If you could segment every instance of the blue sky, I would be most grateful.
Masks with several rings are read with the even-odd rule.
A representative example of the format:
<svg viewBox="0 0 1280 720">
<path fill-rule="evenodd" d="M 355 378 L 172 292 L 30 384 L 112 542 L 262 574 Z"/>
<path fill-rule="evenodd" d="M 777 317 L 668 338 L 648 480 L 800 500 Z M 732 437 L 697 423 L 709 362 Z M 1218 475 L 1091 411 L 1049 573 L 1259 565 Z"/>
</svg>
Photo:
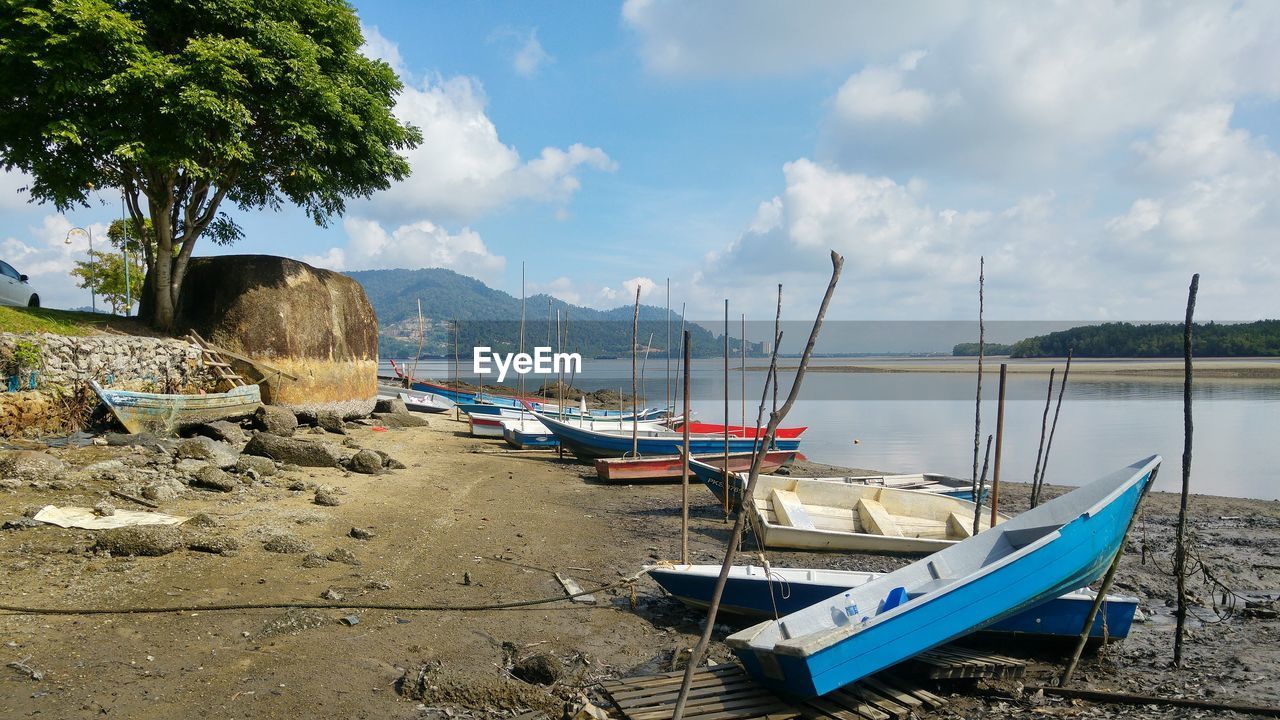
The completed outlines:
<svg viewBox="0 0 1280 720">
<path fill-rule="evenodd" d="M 279 253 L 337 269 L 444 266 L 518 294 L 521 262 L 527 263 L 530 289 L 601 308 L 625 304 L 640 285 L 646 301 L 660 305 L 665 277 L 694 317 L 716 317 L 723 297 L 755 319 L 770 317 L 773 286 L 785 283 L 788 317 L 806 317 L 820 296 L 832 247 L 848 258 L 832 317 L 855 319 L 951 319 L 972 317 L 978 256 L 987 255 L 988 316 L 1007 319 L 1171 319 L 1178 318 L 1191 272 L 1202 272 L 1200 317 L 1250 319 L 1280 316 L 1280 168 L 1275 137 L 1280 129 L 1280 5 L 1273 3 L 1088 2 L 1068 4 L 933 2 L 886 3 L 632 0 L 626 4 L 357 2 L 370 54 L 392 63 L 407 85 L 396 112 L 423 128 L 428 140 L 409 157 L 415 172 L 407 182 L 369 201 L 356 201 L 328 228 L 317 228 L 298 212 L 237 214 L 247 238 L 230 250 L 204 244 L 199 251 Z M 73 288 L 65 273 L 78 247 L 61 243 L 71 225 L 104 225 L 119 213 L 118 198 L 62 218 L 49 207 L 23 205 L 13 174 L 3 179 L 0 255 L 30 274 L 54 306 L 86 305 L 88 292 Z"/>
</svg>

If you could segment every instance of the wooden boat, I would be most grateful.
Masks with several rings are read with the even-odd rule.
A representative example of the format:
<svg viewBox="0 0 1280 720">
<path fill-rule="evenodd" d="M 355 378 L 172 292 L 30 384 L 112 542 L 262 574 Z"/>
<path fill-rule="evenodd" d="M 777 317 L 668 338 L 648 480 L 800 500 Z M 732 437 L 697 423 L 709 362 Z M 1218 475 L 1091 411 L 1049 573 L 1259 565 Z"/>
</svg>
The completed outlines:
<svg viewBox="0 0 1280 720">
<path fill-rule="evenodd" d="M 724 434 L 726 425 L 720 424 L 692 421 L 688 423 L 690 432 L 694 434 Z M 729 425 L 728 430 L 731 437 L 738 437 L 755 438 L 763 435 L 765 428 L 752 426 Z M 806 426 L 784 428 L 780 427 L 775 431 L 775 437 L 781 439 L 798 439 L 809 428 Z M 683 423 L 678 420 L 671 423 L 672 428 L 679 431 L 683 429 Z"/>
<path fill-rule="evenodd" d="M 399 399 L 403 401 L 407 409 L 414 412 L 431 413 L 443 413 L 453 408 L 454 404 L 445 399 L 430 393 L 412 392 L 405 388 L 400 388 L 392 386 L 378 385 L 378 399 Z"/>
<path fill-rule="evenodd" d="M 526 412 L 523 418 L 513 418 L 503 417 L 499 420 L 503 430 L 502 436 L 507 443 L 517 448 L 526 449 L 558 447 L 559 442 L 555 435 L 550 432 L 544 424 Z M 574 419 L 569 421 L 576 426 L 595 430 L 630 433 L 632 420 L 610 419 Z M 650 422 L 640 422 L 638 426 L 641 431 L 648 431 L 663 429 L 659 424 Z"/>
<path fill-rule="evenodd" d="M 1037 507 L 995 527 L 856 588 L 775 621 L 761 623 L 729 637 L 727 642 L 750 672 L 768 684 L 804 698 L 824 694 L 932 648 L 1016 614 L 1073 589 L 1086 586 L 1103 576 L 1124 539 L 1130 523 L 1161 462 L 1160 456 L 1151 456 Z"/>
<path fill-rule="evenodd" d="M 96 381 L 90 380 L 91 387 L 122 425 L 131 433 L 152 432 L 169 434 L 185 423 L 244 417 L 252 414 L 262 406 L 259 387 L 255 385 L 240 386 L 224 393 L 192 394 L 163 394 L 127 391 L 103 388 Z"/>
<path fill-rule="evenodd" d="M 768 568 L 757 566 L 736 566 L 730 569 L 719 611 L 743 618 L 774 618 L 776 613 L 790 614 L 844 593 L 881 577 L 883 573 L 844 570 Z M 1069 592 L 982 628 L 981 633 L 1030 638 L 1078 639 L 1097 593 L 1087 589 Z M 684 604 L 697 609 L 704 609 L 709 605 L 721 566 L 715 565 L 659 565 L 645 568 L 649 575 L 667 592 Z M 1128 636 L 1139 602 L 1137 597 L 1108 595 L 1090 631 L 1090 638 L 1100 643 L 1120 640 Z"/>
<path fill-rule="evenodd" d="M 572 422 L 564 422 L 540 413 L 534 415 L 557 437 L 563 446 L 569 449 L 580 459 L 589 459 L 630 456 L 632 451 L 632 435 L 628 428 L 620 432 L 601 432 L 578 427 Z M 650 431 L 640 430 L 637 439 L 638 454 L 642 456 L 679 454 L 683 446 L 683 434 L 664 428 Z M 690 453 L 694 455 L 711 455 L 725 452 L 724 436 L 696 435 L 690 438 Z M 729 438 L 728 452 L 732 454 L 753 451 L 758 441 L 745 438 Z M 797 450 L 800 442 L 797 438 L 777 442 L 777 450 Z"/>
<path fill-rule="evenodd" d="M 595 461 L 597 477 L 604 482 L 677 481 L 681 478 L 683 464 L 681 455 L 668 455 L 663 456 L 632 458 L 600 458 Z M 772 472 L 793 462 L 798 453 L 794 451 L 773 451 L 766 453 L 761 466 L 763 472 Z M 740 472 L 749 470 L 754 453 L 733 453 L 729 457 L 730 470 Z M 723 465 L 723 455 L 695 455 L 695 459 L 717 467 Z M 691 475 L 693 483 L 697 481 L 697 477 Z"/>
<path fill-rule="evenodd" d="M 513 419 L 526 419 L 531 417 L 530 413 L 536 411 L 559 418 L 561 414 L 556 407 L 531 403 L 514 406 L 497 405 L 486 402 L 482 403 L 457 403 L 458 409 L 469 415 L 487 415 Z M 564 419 L 576 423 L 581 419 L 592 421 L 630 422 L 633 417 L 637 417 L 643 422 L 658 422 L 665 414 L 658 408 L 639 409 L 634 416 L 630 413 L 622 414 L 598 414 L 600 411 L 588 411 L 585 415 L 578 409 L 574 408 L 564 414 Z"/>
<path fill-rule="evenodd" d="M 468 416 L 470 435 L 474 437 L 495 437 L 499 438 L 503 437 L 502 420 L 495 416 Z"/>
<path fill-rule="evenodd" d="M 803 479 L 833 483 L 867 485 L 925 492 L 966 500 L 972 500 L 972 487 L 969 480 L 931 473 L 919 474 L 817 477 L 788 476 L 781 479 Z M 691 464 L 691 470 L 703 484 L 722 504 L 725 500 L 725 475 L 716 463 L 699 461 Z M 747 482 L 746 473 L 748 469 L 735 469 L 732 478 L 729 482 L 732 506 L 735 510 L 741 508 L 741 498 Z"/>
</svg>

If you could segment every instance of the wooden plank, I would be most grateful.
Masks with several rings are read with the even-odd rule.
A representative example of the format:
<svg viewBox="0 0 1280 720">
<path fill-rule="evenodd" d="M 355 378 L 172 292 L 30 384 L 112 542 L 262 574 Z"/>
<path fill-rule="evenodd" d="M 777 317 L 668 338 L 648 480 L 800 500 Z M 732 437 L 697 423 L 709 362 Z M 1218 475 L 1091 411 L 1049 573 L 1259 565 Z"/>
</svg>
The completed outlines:
<svg viewBox="0 0 1280 720">
<path fill-rule="evenodd" d="M 923 702 L 909 694 L 885 684 L 874 677 L 867 677 L 860 681 L 864 685 L 900 704 L 912 709 L 918 709 L 924 706 Z"/>
<path fill-rule="evenodd" d="M 900 720 L 910 717 L 911 709 L 877 692 L 860 682 L 845 688 L 850 694 L 861 699 L 892 717 Z"/>
<path fill-rule="evenodd" d="M 598 602 L 593 594 L 580 594 L 584 592 L 582 587 L 574 580 L 557 572 L 555 576 L 565 590 L 566 594 L 572 596 L 570 598 L 571 602 L 587 604 L 595 604 Z"/>
<path fill-rule="evenodd" d="M 654 685 L 672 683 L 680 684 L 683 680 L 683 671 L 672 672 L 650 675 L 637 676 L 601 681 L 601 686 L 607 688 L 615 686 L 640 687 L 648 687 Z M 735 664 L 723 664 L 699 670 L 695 673 L 695 680 L 708 675 L 725 676 L 734 674 L 745 677 L 744 671 Z"/>
<path fill-rule="evenodd" d="M 929 710 L 939 709 L 947 705 L 947 700 L 921 687 L 911 680 L 897 675 L 881 675 L 880 680 L 911 694 L 922 701 Z"/>
<path fill-rule="evenodd" d="M 972 524 L 971 519 L 967 520 L 958 513 L 953 512 L 948 515 L 947 526 L 948 534 L 958 539 L 966 539 L 972 536 Z"/>
<path fill-rule="evenodd" d="M 646 693 L 661 692 L 664 688 L 677 687 L 681 684 L 682 678 L 657 678 L 635 683 L 602 683 L 602 687 L 612 692 L 627 695 L 634 692 Z M 703 671 L 695 674 L 693 680 L 693 686 L 698 687 L 715 684 L 719 685 L 750 680 L 742 672 L 736 673 L 714 674 Z"/>
<path fill-rule="evenodd" d="M 856 511 L 863 526 L 868 532 L 893 537 L 903 537 L 903 532 L 895 520 L 879 502 L 863 497 L 856 503 Z"/>
<path fill-rule="evenodd" d="M 685 717 L 690 719 L 710 720 L 714 718 L 748 718 L 788 709 L 785 705 L 774 696 L 766 694 L 743 698 L 736 698 L 723 701 L 709 700 L 686 703 Z M 667 720 L 671 717 L 674 704 L 636 710 L 624 710 L 631 720 Z"/>
<path fill-rule="evenodd" d="M 802 503 L 794 492 L 775 488 L 770 495 L 773 505 L 773 509 L 778 516 L 779 524 L 801 529 L 811 530 L 815 529 L 813 522 Z"/>
<path fill-rule="evenodd" d="M 838 720 L 874 720 L 865 715 L 844 707 L 825 698 L 819 697 L 807 701 L 807 705 L 813 708 L 821 714 L 817 717 L 824 718 L 834 718 Z"/>
<path fill-rule="evenodd" d="M 622 705 L 635 706 L 642 704 L 652 704 L 674 696 L 679 693 L 679 687 L 665 686 L 661 687 L 610 693 L 616 702 Z M 696 692 L 699 697 L 714 694 L 722 695 L 754 689 L 758 687 L 748 679 L 744 678 L 727 684 L 715 683 L 708 683 L 691 686 L 690 694 L 691 698 Z"/>
<path fill-rule="evenodd" d="M 826 699 L 868 720 L 888 720 L 889 715 L 865 702 L 860 698 L 844 691 L 848 689 L 847 687 L 824 696 Z"/>
</svg>

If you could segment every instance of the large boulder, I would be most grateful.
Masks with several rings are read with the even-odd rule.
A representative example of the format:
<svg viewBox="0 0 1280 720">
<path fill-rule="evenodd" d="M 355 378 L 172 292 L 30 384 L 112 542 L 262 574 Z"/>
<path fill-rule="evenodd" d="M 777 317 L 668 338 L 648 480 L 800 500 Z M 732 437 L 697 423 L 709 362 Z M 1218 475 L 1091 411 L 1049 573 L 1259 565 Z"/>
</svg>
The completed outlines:
<svg viewBox="0 0 1280 720">
<path fill-rule="evenodd" d="M 336 467 L 341 464 L 342 456 L 339 449 L 328 443 L 310 441 L 298 438 L 281 437 L 266 433 L 257 433 L 244 448 L 244 454 L 270 458 L 278 462 L 305 467 Z"/>
<path fill-rule="evenodd" d="M 175 325 L 180 331 L 195 330 L 215 345 L 269 364 L 252 369 L 233 358 L 233 364 L 254 379 L 262 378 L 263 401 L 312 416 L 326 410 L 347 417 L 365 416 L 373 409 L 377 392 L 377 319 L 362 287 L 349 277 L 287 258 L 255 255 L 191 258 L 176 307 Z"/>
</svg>

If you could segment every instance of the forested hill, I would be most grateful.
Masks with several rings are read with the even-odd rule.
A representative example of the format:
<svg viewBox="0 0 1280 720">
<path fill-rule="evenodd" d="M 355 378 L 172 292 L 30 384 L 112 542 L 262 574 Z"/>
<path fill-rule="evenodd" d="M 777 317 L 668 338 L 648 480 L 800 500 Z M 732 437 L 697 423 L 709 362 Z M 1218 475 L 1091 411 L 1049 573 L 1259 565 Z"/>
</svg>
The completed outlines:
<svg viewBox="0 0 1280 720">
<path fill-rule="evenodd" d="M 1176 323 L 1152 324 L 1108 323 L 1098 325 L 1084 326 L 1025 339 L 1013 344 L 1008 353 L 1014 358 L 1063 357 L 1073 348 L 1076 357 L 1181 357 L 1183 353 L 1183 325 Z M 1193 352 L 1199 357 L 1245 357 L 1280 356 L 1280 320 L 1265 320 L 1250 323 L 1230 324 L 1207 323 L 1194 325 Z M 968 344 L 963 348 L 958 345 L 953 355 L 970 354 Z"/>
<path fill-rule="evenodd" d="M 418 300 L 425 320 L 423 355 L 452 357 L 454 340 L 450 320 L 458 320 L 458 345 L 469 358 L 471 346 L 486 345 L 505 353 L 516 349 L 519 337 L 520 299 L 489 287 L 478 280 L 446 269 L 430 268 L 356 271 L 345 273 L 363 285 L 380 323 L 380 353 L 385 357 L 410 357 L 418 350 Z M 580 352 L 584 357 L 629 356 L 633 306 L 627 305 L 605 311 L 574 305 L 544 294 L 528 297 L 525 304 L 526 349 L 538 345 L 556 347 L 555 312 L 568 321 L 566 351 Z M 642 347 L 652 333 L 654 353 L 663 354 L 667 337 L 666 308 L 640 305 L 639 337 Z M 690 325 L 694 354 L 702 358 L 722 353 L 724 342 L 701 326 Z M 681 316 L 672 311 L 672 356 L 678 353 Z M 761 343 L 748 343 L 749 353 L 761 354 Z M 731 351 L 738 352 L 739 343 L 731 338 Z"/>
</svg>

